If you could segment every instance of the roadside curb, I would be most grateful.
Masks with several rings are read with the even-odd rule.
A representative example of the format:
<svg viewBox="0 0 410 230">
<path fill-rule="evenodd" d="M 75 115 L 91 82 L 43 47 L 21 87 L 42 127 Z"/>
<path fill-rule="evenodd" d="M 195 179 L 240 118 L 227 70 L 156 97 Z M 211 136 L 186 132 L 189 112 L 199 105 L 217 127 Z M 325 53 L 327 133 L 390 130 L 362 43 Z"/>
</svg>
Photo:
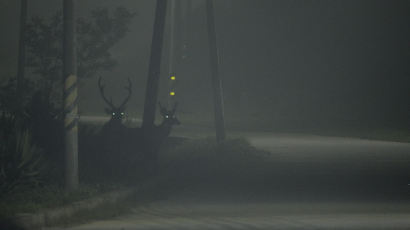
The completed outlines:
<svg viewBox="0 0 410 230">
<path fill-rule="evenodd" d="M 106 193 L 96 197 L 85 200 L 75 202 L 71 204 L 56 208 L 50 209 L 42 210 L 36 213 L 22 213 L 16 214 L 12 221 L 19 227 L 23 229 L 31 230 L 36 229 L 42 229 L 43 227 L 55 225 L 56 224 L 63 219 L 69 218 L 73 216 L 77 213 L 81 211 L 91 211 L 103 205 L 110 204 L 114 204 L 121 201 L 125 200 L 135 195 L 140 190 L 135 188 L 130 188 Z"/>
</svg>

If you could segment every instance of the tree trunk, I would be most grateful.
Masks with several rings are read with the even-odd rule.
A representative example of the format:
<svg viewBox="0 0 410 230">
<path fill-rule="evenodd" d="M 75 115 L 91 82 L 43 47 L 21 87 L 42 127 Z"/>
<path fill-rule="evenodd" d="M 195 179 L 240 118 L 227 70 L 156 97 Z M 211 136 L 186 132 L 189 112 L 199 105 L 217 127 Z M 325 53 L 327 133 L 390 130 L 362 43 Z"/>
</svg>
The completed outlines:
<svg viewBox="0 0 410 230">
<path fill-rule="evenodd" d="M 208 29 L 208 34 L 210 53 L 210 61 L 211 73 L 213 92 L 215 120 L 216 138 L 218 144 L 222 143 L 226 137 L 224 117 L 223 92 L 221 81 L 218 71 L 218 67 L 219 61 L 217 45 L 216 36 L 215 24 L 214 19 L 214 9 L 212 0 L 206 0 L 207 19 Z"/>
<path fill-rule="evenodd" d="M 156 12 L 154 24 L 153 34 L 151 46 L 151 54 L 149 66 L 148 78 L 146 87 L 146 91 L 144 107 L 143 121 L 142 126 L 143 130 L 151 130 L 154 124 L 158 94 L 160 72 L 161 62 L 161 58 L 163 42 L 163 38 L 165 23 L 167 0 L 157 0 Z"/>
<path fill-rule="evenodd" d="M 21 111 L 23 104 L 22 106 L 23 100 L 23 87 L 24 83 L 25 67 L 25 33 L 26 29 L 27 9 L 27 0 L 21 0 L 20 17 L 20 31 L 19 38 L 18 59 L 17 84 L 16 88 L 17 94 L 17 108 L 20 112 Z"/>
<path fill-rule="evenodd" d="M 63 10 L 64 12 L 64 39 L 63 44 L 64 56 L 63 65 L 64 87 L 64 113 L 65 151 L 65 186 L 68 191 L 74 190 L 78 188 L 78 116 L 77 83 L 76 37 L 76 33 L 74 5 L 74 0 L 64 0 Z"/>
</svg>

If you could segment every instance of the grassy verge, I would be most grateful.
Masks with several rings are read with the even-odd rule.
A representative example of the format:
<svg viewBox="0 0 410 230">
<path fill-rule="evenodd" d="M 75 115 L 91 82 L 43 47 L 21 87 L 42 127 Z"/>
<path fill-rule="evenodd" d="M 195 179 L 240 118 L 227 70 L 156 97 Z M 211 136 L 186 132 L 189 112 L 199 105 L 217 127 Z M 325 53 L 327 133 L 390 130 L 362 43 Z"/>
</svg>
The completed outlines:
<svg viewBox="0 0 410 230">
<path fill-rule="evenodd" d="M 90 198 L 118 188 L 120 187 L 116 185 L 104 185 L 97 184 L 93 185 L 81 185 L 78 190 L 71 192 L 65 192 L 63 188 L 53 185 L 19 191 L 11 194 L 3 195 L 0 200 L 0 218 L 4 219 L 11 217 L 17 213 L 34 213 L 40 210 L 58 207 L 82 200 Z"/>
<path fill-rule="evenodd" d="M 86 210 L 77 212 L 74 216 L 60 220 L 56 225 L 63 226 L 70 226 L 87 222 L 94 220 L 111 218 L 131 212 L 133 207 L 156 200 L 165 198 L 174 191 L 179 191 L 187 185 L 192 185 L 198 182 L 203 183 L 227 183 L 240 184 L 244 181 L 253 180 L 252 173 L 247 173 L 255 171 L 262 174 L 268 165 L 264 166 L 268 153 L 256 149 L 243 139 L 229 139 L 221 145 L 217 145 L 214 138 L 192 140 L 177 138 L 171 139 L 162 146 L 159 156 L 159 170 L 156 178 L 145 182 L 159 181 L 153 186 L 148 186 L 133 197 L 116 203 L 107 203 L 95 210 Z M 17 213 L 34 213 L 39 210 L 57 207 L 93 197 L 112 190 L 119 189 L 119 186 L 83 185 L 79 190 L 71 193 L 65 193 L 62 188 L 51 186 L 29 190 L 3 197 L 0 201 L 0 217 L 9 217 Z"/>
<path fill-rule="evenodd" d="M 137 206 L 146 204 L 156 200 L 164 198 L 164 191 L 156 188 L 157 187 L 149 187 L 143 188 L 131 196 L 125 199 L 118 201 L 114 203 L 105 203 L 102 205 L 98 206 L 98 208 L 91 211 L 85 209 L 77 212 L 71 217 L 58 220 L 53 226 L 68 227 L 88 223 L 92 221 L 103 220 L 111 219 L 116 217 L 132 213 L 133 208 L 137 207 Z"/>
</svg>

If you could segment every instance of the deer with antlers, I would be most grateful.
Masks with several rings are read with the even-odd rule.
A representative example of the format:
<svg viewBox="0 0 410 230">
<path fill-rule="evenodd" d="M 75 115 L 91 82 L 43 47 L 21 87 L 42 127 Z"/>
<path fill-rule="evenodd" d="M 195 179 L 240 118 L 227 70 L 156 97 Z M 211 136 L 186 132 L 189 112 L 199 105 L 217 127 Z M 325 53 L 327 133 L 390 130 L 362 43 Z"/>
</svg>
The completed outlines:
<svg viewBox="0 0 410 230">
<path fill-rule="evenodd" d="M 170 110 L 158 103 L 163 121 L 158 125 L 154 125 L 148 129 L 136 128 L 127 128 L 122 122 L 126 108 L 126 104 L 129 100 L 132 92 L 131 89 L 131 82 L 128 78 L 128 85 L 124 89 L 129 93 L 119 106 L 115 106 L 111 98 L 109 100 L 105 95 L 104 86 L 101 82 L 102 80 L 101 76 L 98 81 L 99 90 L 103 99 L 108 106 L 105 111 L 112 116 L 109 121 L 104 125 L 101 132 L 103 140 L 103 152 L 110 157 L 114 155 L 118 156 L 121 155 L 124 157 L 134 156 L 133 161 L 136 160 L 146 163 L 150 162 L 154 163 L 154 169 L 156 166 L 158 150 L 160 146 L 169 135 L 173 126 L 180 124 L 180 123 L 175 114 L 177 108 L 177 104 L 176 102 Z M 150 165 L 149 163 L 145 167 Z"/>
<path fill-rule="evenodd" d="M 110 120 L 104 125 L 102 131 L 103 133 L 110 132 L 121 132 L 123 131 L 125 127 L 122 122 L 125 114 L 126 105 L 130 98 L 132 93 L 132 89 L 131 88 L 132 84 L 129 78 L 128 79 L 128 86 L 123 87 L 128 93 L 126 97 L 123 101 L 119 106 L 114 105 L 114 104 L 111 97 L 109 101 L 107 98 L 104 91 L 105 85 L 101 84 L 102 78 L 100 77 L 98 81 L 99 90 L 102 97 L 104 101 L 108 106 L 109 107 L 105 109 L 105 112 L 111 116 Z"/>
<path fill-rule="evenodd" d="M 131 87 L 132 85 L 130 79 L 128 79 L 128 85 L 123 88 L 128 92 L 125 98 L 119 106 L 116 106 L 113 102 L 112 98 L 108 99 L 105 94 L 105 85 L 102 84 L 102 79 L 100 76 L 98 83 L 99 90 L 104 101 L 108 106 L 105 110 L 111 117 L 109 121 L 103 125 L 100 136 L 99 153 L 100 161 L 103 164 L 102 171 L 108 175 L 123 175 L 127 172 L 137 172 L 141 167 L 141 163 L 144 162 L 144 157 L 142 132 L 141 128 L 132 128 L 126 127 L 123 123 L 126 107 L 126 105 L 130 98 L 132 93 Z"/>
<path fill-rule="evenodd" d="M 163 118 L 163 120 L 161 124 L 157 126 L 154 126 L 151 135 L 152 135 L 158 140 L 161 142 L 170 135 L 171 130 L 173 125 L 179 125 L 180 123 L 175 114 L 177 107 L 177 103 L 174 104 L 172 109 L 168 110 L 167 108 L 162 106 L 160 102 L 158 104 L 160 109 L 160 113 Z"/>
</svg>

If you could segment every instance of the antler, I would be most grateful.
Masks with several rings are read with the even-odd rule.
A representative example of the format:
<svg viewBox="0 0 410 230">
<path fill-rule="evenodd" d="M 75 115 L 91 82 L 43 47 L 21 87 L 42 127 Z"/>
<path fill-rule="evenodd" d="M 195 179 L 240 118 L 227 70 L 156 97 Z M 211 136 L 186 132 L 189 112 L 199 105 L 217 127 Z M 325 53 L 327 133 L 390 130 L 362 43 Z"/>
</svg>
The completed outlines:
<svg viewBox="0 0 410 230">
<path fill-rule="evenodd" d="M 161 102 L 158 102 L 158 103 L 160 110 L 161 115 L 162 114 L 166 114 L 167 113 L 167 109 L 161 105 Z"/>
<path fill-rule="evenodd" d="M 111 108 L 115 108 L 115 107 L 112 102 L 112 100 L 109 100 L 105 97 L 104 92 L 104 88 L 105 86 L 101 84 L 102 77 L 100 75 L 98 82 L 99 89 L 102 97 L 103 99 Z"/>
<path fill-rule="evenodd" d="M 125 105 L 129 100 L 131 96 L 132 92 L 132 87 L 131 89 L 132 85 L 131 81 L 128 77 L 128 86 L 123 87 L 128 91 L 128 95 L 127 96 L 120 106 L 119 108 L 123 108 Z"/>
<path fill-rule="evenodd" d="M 178 102 L 175 102 L 173 107 L 172 109 L 172 113 L 173 115 L 176 111 L 178 104 Z"/>
</svg>

